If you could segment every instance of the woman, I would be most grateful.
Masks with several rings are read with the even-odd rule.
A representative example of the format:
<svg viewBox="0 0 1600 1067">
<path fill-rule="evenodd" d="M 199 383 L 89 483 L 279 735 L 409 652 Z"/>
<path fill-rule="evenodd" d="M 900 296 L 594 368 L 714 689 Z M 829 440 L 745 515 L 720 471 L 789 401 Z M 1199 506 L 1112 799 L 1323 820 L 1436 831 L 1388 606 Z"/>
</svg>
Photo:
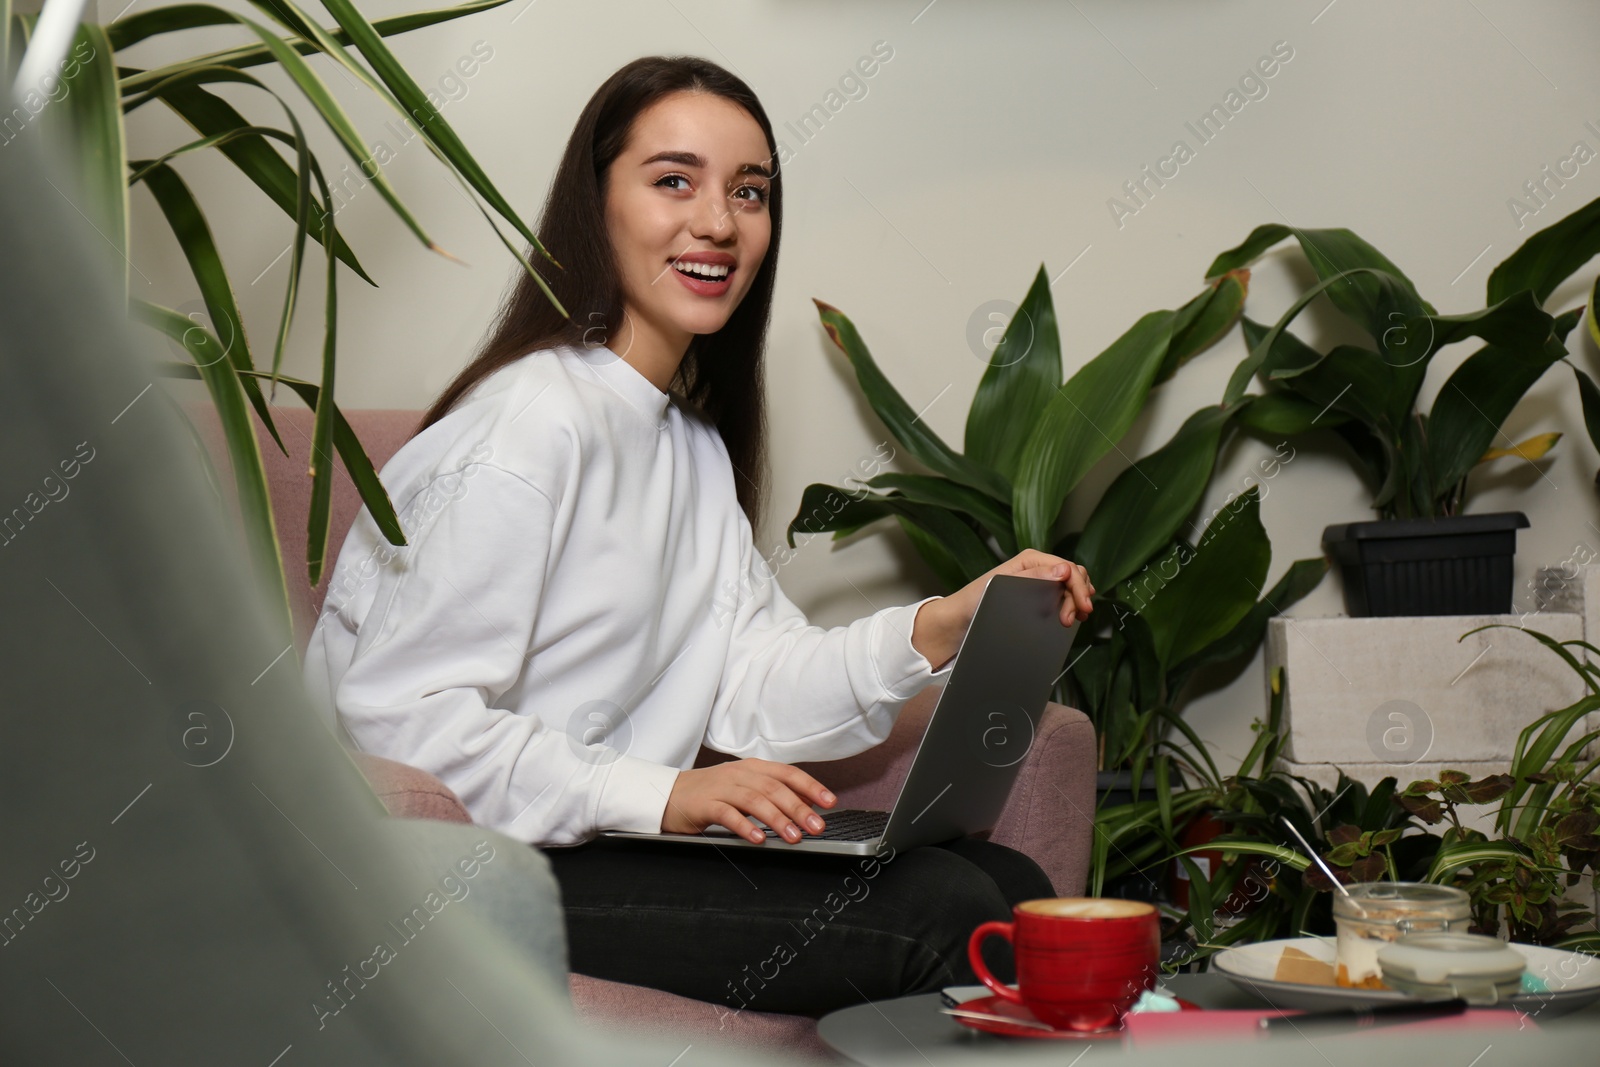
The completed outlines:
<svg viewBox="0 0 1600 1067">
<path fill-rule="evenodd" d="M 946 674 L 988 576 L 947 597 L 930 597 L 826 631 L 808 624 L 754 552 L 764 460 L 763 346 L 774 284 L 782 200 L 773 134 L 762 107 L 744 83 L 716 65 L 693 57 L 648 57 L 626 65 L 599 88 L 576 123 L 537 230 L 561 268 L 549 283 L 572 317 L 564 319 L 524 274 L 482 351 L 454 380 L 381 473 L 409 536 L 405 549 L 388 547 L 365 508 L 347 537 L 305 668 L 359 748 L 429 770 L 453 788 L 478 822 L 544 848 L 562 887 L 573 970 L 755 1010 L 809 1012 L 971 980 L 965 935 L 1021 899 L 1055 895 L 1047 876 L 1020 852 L 973 838 L 868 861 L 786 854 L 776 840 L 758 849 L 693 849 L 595 838 L 600 829 L 695 832 L 714 824 L 762 841 L 751 815 L 793 841 L 821 831 L 835 796 L 792 762 L 844 758 L 884 740 L 905 700 Z M 1031 549 L 992 571 L 1061 580 L 1064 626 L 1092 608 L 1084 568 Z M 694 769 L 701 744 L 741 759 Z"/>
</svg>

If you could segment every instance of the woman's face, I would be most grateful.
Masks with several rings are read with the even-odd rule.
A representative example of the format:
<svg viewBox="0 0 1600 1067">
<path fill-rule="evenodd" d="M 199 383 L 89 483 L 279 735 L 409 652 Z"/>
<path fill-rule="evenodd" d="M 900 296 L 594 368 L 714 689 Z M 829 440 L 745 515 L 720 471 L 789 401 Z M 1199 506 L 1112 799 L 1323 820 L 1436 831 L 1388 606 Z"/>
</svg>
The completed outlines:
<svg viewBox="0 0 1600 1067">
<path fill-rule="evenodd" d="M 750 288 L 771 239 L 771 220 L 768 209 L 773 162 L 762 130 L 749 113 L 724 98 L 709 93 L 674 92 L 637 115 L 624 149 L 610 166 L 604 207 L 633 329 L 621 327 L 630 344 L 650 336 L 682 353 L 694 335 L 714 333 L 722 328 Z"/>
</svg>

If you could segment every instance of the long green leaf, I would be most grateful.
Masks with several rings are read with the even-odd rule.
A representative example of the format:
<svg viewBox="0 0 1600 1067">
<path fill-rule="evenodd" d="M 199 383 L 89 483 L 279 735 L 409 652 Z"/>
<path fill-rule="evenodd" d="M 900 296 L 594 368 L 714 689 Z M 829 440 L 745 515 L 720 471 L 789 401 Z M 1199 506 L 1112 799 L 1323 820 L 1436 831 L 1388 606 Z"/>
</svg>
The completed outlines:
<svg viewBox="0 0 1600 1067">
<path fill-rule="evenodd" d="M 1600 252 L 1600 197 L 1534 234 L 1490 273 L 1487 284 L 1487 300 L 1493 305 L 1520 290 L 1531 290 L 1537 303 L 1542 305 L 1562 282 Z"/>
<path fill-rule="evenodd" d="M 1259 761 L 1263 774 L 1271 773 L 1273 756 L 1271 752 L 1273 736 L 1277 733 L 1276 725 L 1281 719 L 1281 674 L 1272 679 L 1271 697 L 1273 706 L 1267 723 L 1255 720 L 1251 726 L 1256 729 L 1257 737 L 1239 766 L 1235 777 L 1244 778 L 1252 776 Z M 1275 673 L 1282 671 L 1280 666 Z"/>
<path fill-rule="evenodd" d="M 965 453 L 971 460 L 987 465 L 1015 483 L 1024 447 L 1051 393 L 1062 381 L 1059 332 L 1046 272 L 1042 263 L 1029 289 L 990 358 L 969 409 L 965 433 Z"/>
<path fill-rule="evenodd" d="M 1408 319 L 1423 313 L 1433 315 L 1435 310 L 1420 297 L 1410 279 L 1382 253 L 1347 228 L 1303 229 L 1277 224 L 1259 226 L 1242 244 L 1219 255 L 1207 271 L 1208 279 L 1244 266 L 1287 236 L 1294 236 L 1319 278 L 1329 285 L 1326 292 L 1333 304 L 1365 329 L 1378 342 Z"/>
<path fill-rule="evenodd" d="M 1517 290 L 1488 307 L 1470 312 L 1448 315 L 1424 315 L 1416 326 L 1419 331 L 1424 324 L 1430 329 L 1427 339 L 1430 352 L 1469 337 L 1477 337 L 1490 344 L 1508 346 L 1542 344 L 1555 330 L 1555 318 L 1543 309 L 1529 290 Z M 1573 316 L 1565 328 L 1569 330 L 1576 320 Z"/>
<path fill-rule="evenodd" d="M 1588 306 L 1588 327 L 1590 336 L 1596 345 L 1600 347 L 1600 323 L 1597 323 L 1596 315 L 1600 312 L 1600 306 L 1595 302 L 1600 299 L 1600 275 L 1596 279 L 1590 290 L 1590 300 Z"/>
<path fill-rule="evenodd" d="M 1202 740 L 1194 729 L 1181 715 L 1167 708 L 1159 708 L 1158 712 L 1169 725 L 1183 735 L 1190 745 L 1194 753 L 1198 753 L 1210 774 L 1208 784 L 1214 787 L 1220 783 L 1223 777 L 1210 752 L 1209 746 Z"/>
<path fill-rule="evenodd" d="M 1600 697 L 1600 668 L 1582 664 L 1565 646 L 1570 642 L 1559 642 L 1554 638 L 1538 630 L 1530 629 L 1518 624 L 1502 623 L 1489 623 L 1468 630 L 1459 637 L 1458 642 L 1473 634 L 1489 628 L 1505 628 L 1517 630 L 1539 641 L 1556 654 L 1585 681 L 1590 692 Z"/>
<path fill-rule="evenodd" d="M 1381 275 L 1382 271 L 1376 268 L 1358 267 L 1322 279 L 1298 298 L 1252 347 L 1245 359 L 1235 368 L 1224 393 L 1224 406 L 1231 406 L 1242 397 L 1252 377 L 1274 351 L 1279 337 L 1310 302 L 1341 281 L 1356 275 Z"/>
<path fill-rule="evenodd" d="M 234 366 L 216 355 L 222 346 L 216 338 L 177 311 L 135 298 L 129 303 L 132 317 L 162 332 L 195 357 L 193 372 L 204 381 L 217 412 L 231 462 L 246 539 L 258 577 L 270 598 L 283 633 L 293 640 L 292 611 L 274 522 L 272 504 L 259 444 L 245 401 L 247 392 Z"/>
<path fill-rule="evenodd" d="M 1486 346 L 1465 360 L 1443 384 L 1430 412 L 1427 446 L 1428 460 L 1436 486 L 1450 487 L 1466 476 L 1498 436 L 1502 436 L 1502 425 L 1531 386 L 1555 363 L 1568 354 L 1561 342 L 1550 336 L 1540 348 Z"/>
<path fill-rule="evenodd" d="M 1318 428 L 1330 428 L 1350 420 L 1352 416 L 1347 413 L 1329 408 L 1322 408 L 1287 390 L 1273 390 L 1261 395 L 1249 394 L 1241 398 L 1241 403 L 1250 402 L 1237 418 L 1241 426 L 1264 436 L 1296 436 Z"/>
<path fill-rule="evenodd" d="M 112 23 L 107 29 L 115 48 L 119 50 L 150 36 L 200 26 L 221 24 L 209 18 L 221 9 L 209 4 L 178 4 L 129 15 Z M 192 65 L 226 64 L 240 69 L 273 62 L 273 54 L 263 45 L 246 45 L 213 52 L 151 71 L 141 71 L 124 79 L 123 93 L 137 92 Z M 374 29 L 383 36 L 392 36 L 501 6 L 511 0 L 476 0 L 456 6 L 411 13 L 373 21 Z M 294 36 L 284 41 L 302 55 L 309 55 L 318 50 L 315 44 Z M 349 36 L 342 30 L 329 31 L 340 43 L 349 44 Z M 220 22 L 232 22 L 231 17 L 224 17 Z"/>
<path fill-rule="evenodd" d="M 1321 581 L 1330 568 L 1326 556 L 1294 561 L 1277 582 L 1245 615 L 1231 630 L 1174 667 L 1172 673 L 1186 675 L 1201 667 L 1222 662 L 1253 652 L 1261 643 L 1268 621 L 1308 595 Z"/>
<path fill-rule="evenodd" d="M 787 543 L 794 548 L 794 534 L 833 531 L 836 539 L 879 519 L 895 516 L 921 554 L 953 591 L 1001 563 L 972 527 L 946 506 L 918 502 L 906 496 L 857 495 L 822 483 L 813 483 L 804 490 L 798 511 L 787 527 Z"/>
<path fill-rule="evenodd" d="M 1569 363 L 1578 383 L 1585 428 L 1593 445 L 1600 450 L 1600 388 L 1588 374 L 1575 365 Z M 1600 490 L 1600 471 L 1597 471 L 1593 484 Z"/>
<path fill-rule="evenodd" d="M 116 265 L 123 282 L 123 300 L 127 299 L 130 270 L 126 142 L 113 50 L 102 27 L 88 22 L 79 24 L 68 60 L 79 68 L 60 104 L 70 138 L 70 150 L 86 201 L 83 209 L 97 230 L 116 248 L 120 261 Z M 90 53 L 87 59 L 82 58 L 86 49 Z M 53 116 L 46 112 L 46 124 Z"/>
<path fill-rule="evenodd" d="M 1434 883 L 1445 882 L 1448 876 L 1462 867 L 1480 863 L 1493 863 L 1511 860 L 1534 869 L 1539 869 L 1539 865 L 1530 860 L 1523 852 L 1509 843 L 1497 841 L 1466 843 L 1441 847 L 1435 856 L 1424 881 Z"/>
<path fill-rule="evenodd" d="M 139 168 L 132 171 L 128 176 L 126 184 L 131 187 L 142 181 L 151 170 L 182 156 L 215 147 L 220 147 L 235 139 L 253 136 L 271 136 L 291 143 L 296 139 L 291 135 L 272 127 L 246 125 L 238 128 L 210 135 L 188 142 L 153 159 L 142 161 Z"/>
<path fill-rule="evenodd" d="M 438 111 L 389 52 L 381 38 L 349 4 L 329 3 L 330 9 L 339 8 L 337 13 L 351 37 L 384 78 L 380 82 L 353 58 L 341 43 L 289 0 L 249 0 L 286 27 L 315 42 L 321 51 L 358 78 L 408 122 L 420 122 L 420 131 L 430 152 L 488 201 L 523 234 L 544 257 L 559 265 L 502 197 Z M 564 315 L 568 314 L 546 282 L 504 236 L 480 205 L 479 210 L 552 304 Z M 469 193 L 467 200 L 478 203 Z"/>
<path fill-rule="evenodd" d="M 997 472 L 953 450 L 943 442 L 909 405 L 881 371 L 849 318 L 838 309 L 822 301 L 813 299 L 824 327 L 832 341 L 850 360 L 864 395 L 879 417 L 901 445 L 925 466 L 957 482 L 986 493 L 999 501 L 1008 502 L 1012 496 L 1009 482 Z"/>
<path fill-rule="evenodd" d="M 1008 558 L 1016 554 L 1017 550 L 1009 509 L 986 494 L 946 478 L 910 473 L 887 471 L 868 479 L 865 484 L 874 488 L 898 491 L 908 499 L 920 503 L 938 506 L 965 513 L 977 521 L 996 538 L 1002 554 Z"/>
<path fill-rule="evenodd" d="M 392 503 L 373 463 L 343 413 L 334 405 L 333 410 L 333 444 L 364 504 L 389 543 L 396 546 L 405 546 L 408 542 Z M 278 379 L 299 394 L 308 408 L 318 410 L 323 393 L 318 384 L 279 374 Z M 255 377 L 266 377 L 262 372 L 251 372 Z M 327 534 L 324 528 L 322 535 L 325 541 Z M 331 460 L 324 464 L 331 469 Z"/>
<path fill-rule="evenodd" d="M 1161 824 L 1164 832 L 1170 836 L 1175 834 L 1170 778 L 1170 758 L 1163 753 L 1155 757 L 1154 764 L 1155 790 Z M 1139 776 L 1136 771 L 1134 781 L 1138 782 Z"/>
<path fill-rule="evenodd" d="M 230 19 L 254 33 L 316 109 L 335 136 L 372 185 L 425 247 L 449 258 L 455 259 L 431 239 L 401 201 L 380 168 L 373 160 L 361 136 L 322 80 L 296 50 L 254 19 L 228 12 Z M 129 86 L 125 80 L 123 87 L 125 94 Z"/>
<path fill-rule="evenodd" d="M 253 76 L 223 67 L 197 67 L 152 86 L 144 96 L 127 101 L 127 109 L 131 111 L 150 99 L 159 99 L 202 135 L 214 135 L 251 125 L 230 103 L 200 87 L 200 81 L 235 81 L 255 86 L 271 94 L 294 123 L 294 115 L 279 96 Z M 291 218 L 298 218 L 298 175 L 262 137 L 246 137 L 221 143 L 218 148 L 234 165 Z M 335 236 L 336 255 L 365 282 L 377 286 L 343 239 Z M 319 205 L 309 216 L 308 236 L 320 243 L 324 240 L 323 216 L 333 205 Z"/>
<path fill-rule="evenodd" d="M 953 592 L 1001 563 L 972 529 L 952 512 L 940 507 L 915 503 L 905 498 L 889 497 L 885 501 L 895 513 L 901 524 L 929 561 L 938 568 Z M 954 564 L 954 570 L 943 567 L 941 557 L 946 558 Z"/>
<path fill-rule="evenodd" d="M 317 205 L 310 188 L 313 171 L 323 194 L 323 204 L 331 205 L 326 181 L 309 150 L 303 130 L 295 117 L 291 115 L 296 153 L 296 209 L 290 268 L 287 274 L 286 293 L 274 346 L 272 369 L 274 394 L 296 302 L 304 255 L 304 246 L 310 226 L 312 208 Z M 332 351 L 334 323 L 332 312 L 337 271 L 338 232 L 329 213 L 326 223 L 331 239 L 325 247 L 328 296 L 325 345 Z M 325 374 L 325 384 L 332 377 L 331 367 Z"/>
<path fill-rule="evenodd" d="M 295 124 L 296 134 L 292 136 L 273 128 L 247 126 L 201 138 L 171 151 L 153 161 L 147 161 L 128 178 L 128 185 L 136 185 L 154 168 L 164 166 L 172 159 L 191 152 L 224 145 L 231 140 L 243 137 L 271 136 L 291 143 L 296 147 L 300 177 L 297 183 L 297 228 L 292 240 L 293 252 L 287 285 L 287 290 L 274 349 L 272 368 L 275 377 L 279 369 L 295 304 L 303 257 L 303 246 L 310 214 L 311 202 L 309 187 L 312 165 L 303 132 L 291 113 L 290 118 Z"/>
<path fill-rule="evenodd" d="M 1350 414 L 1388 440 L 1398 435 L 1411 410 L 1420 376 L 1407 374 L 1408 382 L 1376 350 L 1354 345 L 1337 345 L 1308 367 L 1276 369 L 1269 374 L 1268 381 L 1274 387 L 1289 387 L 1309 401 Z"/>
<path fill-rule="evenodd" d="M 1196 410 L 1165 445 L 1122 472 L 1109 486 L 1085 524 L 1076 548 L 1075 561 L 1086 567 L 1098 588 L 1109 589 L 1133 573 L 1176 534 L 1209 483 L 1223 432 L 1230 418 L 1250 406 L 1245 402 L 1229 410 L 1213 405 Z"/>
<path fill-rule="evenodd" d="M 131 14 L 112 22 L 107 28 L 108 37 L 114 49 L 120 51 L 150 37 L 165 33 L 221 25 L 234 25 L 234 20 L 230 12 L 210 4 L 185 3 L 164 6 Z"/>
<path fill-rule="evenodd" d="M 488 177 L 437 108 L 397 60 L 379 32 L 356 8 L 350 0 L 321 0 L 325 6 L 397 99 L 408 116 L 427 115 L 420 123 L 422 134 L 444 154 L 459 174 L 538 251 L 548 256 L 542 244 Z M 291 0 L 268 0 L 277 4 L 287 4 Z"/>
<path fill-rule="evenodd" d="M 332 443 L 335 414 L 335 387 L 337 320 L 337 261 L 334 255 L 334 242 L 325 243 L 325 323 L 322 374 L 314 419 L 310 454 L 312 489 L 308 512 L 307 563 L 308 579 L 314 587 L 320 581 L 328 546 L 333 472 Z M 331 203 L 331 194 L 319 167 L 315 175 L 325 203 Z M 299 247 L 304 237 L 303 223 L 296 236 L 296 263 L 291 272 L 291 280 L 298 274 Z M 303 192 L 301 198 L 302 211 L 309 200 L 309 194 Z M 336 228 L 331 215 L 326 222 L 330 228 Z"/>
<path fill-rule="evenodd" d="M 1173 326 L 1173 335 L 1166 358 L 1156 376 L 1155 385 L 1165 382 L 1192 358 L 1212 346 L 1225 335 L 1239 318 L 1248 292 L 1249 270 L 1240 268 L 1215 279 L 1207 289 L 1177 310 Z"/>
<path fill-rule="evenodd" d="M 1209 944 L 1215 934 L 1213 921 L 1215 914 L 1210 878 L 1189 855 L 1187 850 L 1176 852 L 1174 859 L 1185 871 L 1188 881 L 1189 906 L 1187 910 L 1187 918 L 1194 931 L 1198 944 Z"/>
<path fill-rule="evenodd" d="M 886 497 L 869 493 L 860 495 L 823 483 L 812 483 L 803 490 L 800 505 L 785 529 L 788 547 L 795 548 L 795 533 L 817 534 L 833 531 L 836 540 L 864 526 L 893 514 Z"/>
<path fill-rule="evenodd" d="M 1044 549 L 1052 543 L 1053 527 L 1070 492 L 1099 458 L 1115 447 L 1140 412 L 1172 339 L 1173 310 L 1149 312 L 1101 353 L 1089 361 L 1052 394 L 1024 450 L 1013 505 L 1019 545 Z"/>
<path fill-rule="evenodd" d="M 1236 840 L 1223 836 L 1205 844 L 1183 849 L 1179 855 L 1188 855 L 1203 851 L 1214 850 L 1229 855 L 1256 855 L 1269 857 L 1303 872 L 1311 865 L 1311 861 L 1304 855 L 1286 847 L 1254 841 Z"/>
<path fill-rule="evenodd" d="M 334 445 L 362 499 L 378 527 L 390 544 L 401 547 L 408 543 L 393 506 L 371 460 L 345 416 L 334 407 Z M 297 393 L 309 409 L 316 410 L 321 392 L 318 384 L 287 375 L 279 375 L 278 380 Z M 187 379 L 200 379 L 201 371 L 196 364 L 180 363 L 166 363 L 160 368 L 166 376 Z M 198 350 L 204 355 L 206 344 L 215 339 L 201 336 L 204 332 L 190 323 L 188 328 Z M 263 371 L 239 372 L 258 379 L 270 377 Z"/>
<path fill-rule="evenodd" d="M 1137 610 L 1149 627 L 1162 665 L 1179 664 L 1228 632 L 1246 615 L 1262 593 L 1272 549 L 1259 519 L 1259 486 L 1253 486 L 1216 514 L 1187 560 L 1176 547 L 1155 565 L 1162 583 Z M 1170 578 L 1165 572 L 1170 561 L 1174 572 Z"/>
<path fill-rule="evenodd" d="M 226 351 L 230 362 L 236 370 L 253 370 L 256 365 L 251 354 L 242 316 L 206 219 L 186 184 L 167 164 L 148 168 L 144 180 L 167 219 L 189 264 L 213 323 L 226 324 L 232 331 Z M 280 448 L 287 453 L 258 384 L 251 378 L 241 383 L 247 397 Z M 144 168 L 145 161 L 133 161 L 131 165 L 136 171 Z"/>
</svg>

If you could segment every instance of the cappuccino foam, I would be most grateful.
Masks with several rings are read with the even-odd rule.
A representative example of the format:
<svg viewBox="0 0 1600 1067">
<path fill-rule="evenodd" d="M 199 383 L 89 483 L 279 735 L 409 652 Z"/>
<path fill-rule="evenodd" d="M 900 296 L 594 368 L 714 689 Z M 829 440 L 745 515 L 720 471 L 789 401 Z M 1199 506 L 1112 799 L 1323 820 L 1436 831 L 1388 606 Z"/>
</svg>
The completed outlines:
<svg viewBox="0 0 1600 1067">
<path fill-rule="evenodd" d="M 1016 906 L 1019 911 L 1052 917 L 1075 918 L 1128 918 L 1149 914 L 1155 910 L 1153 906 L 1144 902 L 1114 898 L 1049 898 L 1022 902 Z"/>
</svg>

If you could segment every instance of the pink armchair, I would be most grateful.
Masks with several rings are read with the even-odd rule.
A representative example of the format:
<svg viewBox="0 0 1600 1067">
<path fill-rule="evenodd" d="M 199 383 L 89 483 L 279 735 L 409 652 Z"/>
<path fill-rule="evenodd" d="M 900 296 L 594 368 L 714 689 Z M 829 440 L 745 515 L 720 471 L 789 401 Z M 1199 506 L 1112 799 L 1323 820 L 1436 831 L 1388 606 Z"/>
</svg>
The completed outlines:
<svg viewBox="0 0 1600 1067">
<path fill-rule="evenodd" d="M 1059 895 L 1083 892 L 1093 829 L 1095 742 L 1091 724 L 1081 712 L 1053 703 L 1047 705 L 1039 730 L 1004 813 L 989 837 L 1030 855 L 1048 875 Z M 568 978 L 577 1015 L 611 1029 L 676 1030 L 688 1040 L 725 1041 L 833 1059 L 816 1034 L 816 1021 L 806 1016 L 750 1011 L 729 1014 L 722 1006 L 575 973 Z M 273 415 L 291 455 L 285 458 L 260 423 L 255 424 L 267 470 L 283 558 L 290 561 L 288 580 L 298 649 L 302 655 L 324 598 L 338 550 L 362 503 L 341 461 L 333 490 L 328 565 L 317 588 L 308 586 L 298 562 L 304 558 L 309 487 L 306 474 L 313 414 L 302 407 L 273 408 Z M 906 703 L 887 742 L 849 759 L 801 765 L 827 782 L 845 807 L 886 808 L 892 804 L 935 702 L 938 687 L 930 686 Z M 471 816 L 448 787 L 426 771 L 365 753 L 351 753 L 358 766 L 391 815 L 471 823 Z M 409 436 L 422 414 L 412 410 L 364 410 L 345 413 L 378 470 Z M 231 486 L 231 473 L 214 410 L 208 403 L 184 403 L 184 408 L 197 426 L 225 485 Z M 702 747 L 696 766 L 729 758 Z"/>
</svg>

